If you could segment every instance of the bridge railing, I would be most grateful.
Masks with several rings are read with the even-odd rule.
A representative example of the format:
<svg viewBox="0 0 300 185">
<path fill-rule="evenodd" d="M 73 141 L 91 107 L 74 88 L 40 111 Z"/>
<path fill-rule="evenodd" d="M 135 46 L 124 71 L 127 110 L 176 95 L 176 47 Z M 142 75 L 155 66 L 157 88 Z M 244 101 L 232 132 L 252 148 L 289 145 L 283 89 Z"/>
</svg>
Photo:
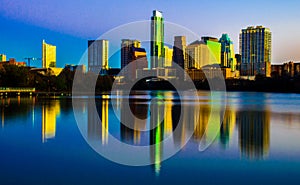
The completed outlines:
<svg viewBox="0 0 300 185">
<path fill-rule="evenodd" d="M 35 92 L 35 88 L 21 87 L 0 87 L 0 92 L 4 93 L 7 92 Z"/>
</svg>

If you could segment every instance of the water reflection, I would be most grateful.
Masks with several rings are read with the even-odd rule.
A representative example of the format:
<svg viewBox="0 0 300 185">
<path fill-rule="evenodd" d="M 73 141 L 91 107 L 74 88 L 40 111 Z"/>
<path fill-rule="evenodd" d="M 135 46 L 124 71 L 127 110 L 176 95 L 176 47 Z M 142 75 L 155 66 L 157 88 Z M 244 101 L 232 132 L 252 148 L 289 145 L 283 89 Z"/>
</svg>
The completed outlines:
<svg viewBox="0 0 300 185">
<path fill-rule="evenodd" d="M 11 98 L 9 97 L 1 98 L 1 124 L 3 129 L 6 124 L 6 120 L 10 124 L 14 124 L 27 123 L 24 121 L 28 120 L 32 123 L 32 127 L 35 127 L 35 123 L 37 126 L 41 126 L 41 137 L 44 144 L 48 139 L 55 138 L 57 117 L 60 115 L 60 100 L 51 99 L 51 100 L 47 99 L 43 99 L 37 100 L 37 97 L 28 97 L 22 98 L 19 96 Z M 36 113 L 42 115 L 36 120 Z M 18 122 L 14 121 L 15 119 L 19 119 L 23 121 Z M 38 101 L 39 105 L 37 107 L 36 104 Z"/>
<path fill-rule="evenodd" d="M 120 136 L 122 141 L 129 144 L 133 144 L 137 145 L 141 144 L 141 134 L 143 134 L 140 130 L 140 129 L 144 129 L 146 128 L 148 113 L 148 106 L 147 102 L 148 101 L 131 98 L 132 99 L 118 99 L 120 107 L 120 113 L 121 119 L 124 123 L 120 122 Z M 139 121 L 135 119 L 126 113 L 129 113 L 125 110 L 127 110 L 126 105 L 128 102 L 129 104 L 130 109 L 134 116 L 135 116 L 140 119 Z"/>
<path fill-rule="evenodd" d="M 220 143 L 226 148 L 228 148 L 229 144 L 229 142 L 231 139 L 232 138 L 236 123 L 236 110 L 233 108 L 235 107 L 227 107 L 225 111 L 224 118 L 223 117 L 223 122 L 220 129 Z"/>
<path fill-rule="evenodd" d="M 28 113 L 32 111 L 34 112 L 33 107 L 34 109 L 34 105 L 35 97 L 25 98 L 21 100 L 21 98 L 19 97 L 9 98 L 11 97 L 1 97 L 1 106 L 0 104 L 1 112 L 1 124 L 3 129 L 7 123 L 6 124 L 7 120 L 9 124 L 13 124 L 15 122 L 9 122 L 9 120 L 17 119 L 15 115 L 18 115 L 18 118 L 22 119 L 26 119 L 31 116 L 28 116 Z"/>
<path fill-rule="evenodd" d="M 238 117 L 239 123 L 238 121 L 239 133 L 239 143 L 242 156 L 251 159 L 260 159 L 268 156 L 270 143 L 270 114 L 269 110 L 261 111 L 250 110 L 246 111 L 242 111 L 238 113 Z"/>
<path fill-rule="evenodd" d="M 209 121 L 222 123 L 215 143 L 221 146 L 221 150 L 229 150 L 233 147 L 238 147 L 241 158 L 260 160 L 268 158 L 270 148 L 271 120 L 281 120 L 290 125 L 300 120 L 299 115 L 290 113 L 274 113 L 270 104 L 265 101 L 269 97 L 259 97 L 258 102 L 253 102 L 253 99 L 257 98 L 247 94 L 242 94 L 236 95 L 234 101 L 229 102 L 224 113 L 224 120 L 219 111 L 212 111 L 212 103 L 209 99 L 209 94 L 205 94 L 207 98 L 199 102 L 187 101 L 178 101 L 176 93 L 167 91 L 165 92 L 144 92 L 129 98 L 111 98 L 111 96 L 104 95 L 95 99 L 91 98 L 83 98 L 81 107 L 85 107 L 89 110 L 82 109 L 83 112 L 87 112 L 87 117 L 88 123 L 86 127 L 88 138 L 94 140 L 98 141 L 104 145 L 108 145 L 108 134 L 111 133 L 122 142 L 133 145 L 156 145 L 150 152 L 150 160 L 153 164 L 153 170 L 156 174 L 160 173 L 162 165 L 161 160 L 163 156 L 164 147 L 161 141 L 171 136 L 174 146 L 182 146 L 187 139 L 188 132 L 193 132 L 192 142 L 197 144 L 202 140 L 206 141 L 208 137 L 212 137 L 210 132 L 206 132 L 209 126 Z M 58 120 L 59 115 L 72 108 L 69 101 L 67 109 L 63 109 L 62 99 L 47 100 L 33 97 L 25 98 L 3 98 L 1 100 L 1 121 L 2 129 L 6 129 L 6 126 L 30 123 L 34 127 L 39 129 L 39 136 L 42 132 L 42 142 L 55 138 L 58 132 L 57 125 L 61 124 Z M 110 104 L 117 103 L 120 116 L 127 123 L 118 122 Z M 133 114 L 143 121 L 138 121 L 126 114 L 124 102 L 129 101 L 130 109 Z M 140 131 L 139 129 L 151 128 L 156 127 L 148 131 Z M 94 103 L 97 109 L 90 109 Z M 177 128 L 181 132 L 172 133 Z M 182 111 L 182 120 L 178 120 Z M 149 99 L 143 97 L 145 96 L 150 97 Z M 28 119 L 28 122 L 22 121 Z M 201 156 L 200 152 L 196 154 Z"/>
<path fill-rule="evenodd" d="M 46 142 L 47 140 L 48 139 L 55 138 L 56 130 L 56 121 L 57 117 L 60 113 L 60 101 L 56 100 L 52 100 L 54 101 L 46 101 L 42 106 L 42 142 Z"/>
<path fill-rule="evenodd" d="M 95 103 L 95 99 L 91 98 L 88 98 L 88 123 L 87 134 L 89 139 L 100 139 L 103 145 L 108 143 L 108 138 L 109 118 L 109 100 L 107 95 L 103 95 L 100 100 L 97 100 L 96 105 L 96 109 L 92 108 Z"/>
</svg>

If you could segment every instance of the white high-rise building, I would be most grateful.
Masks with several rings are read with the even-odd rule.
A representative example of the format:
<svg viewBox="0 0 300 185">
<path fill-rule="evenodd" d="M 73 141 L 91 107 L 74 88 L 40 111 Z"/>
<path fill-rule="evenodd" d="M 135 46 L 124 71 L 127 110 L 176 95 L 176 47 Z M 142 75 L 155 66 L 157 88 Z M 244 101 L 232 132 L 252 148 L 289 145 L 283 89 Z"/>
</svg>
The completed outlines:
<svg viewBox="0 0 300 185">
<path fill-rule="evenodd" d="M 109 41 L 107 40 L 89 40 L 88 43 L 88 71 L 91 71 L 95 73 L 99 73 L 103 70 L 107 70 L 109 68 L 108 61 L 108 53 Z"/>
</svg>

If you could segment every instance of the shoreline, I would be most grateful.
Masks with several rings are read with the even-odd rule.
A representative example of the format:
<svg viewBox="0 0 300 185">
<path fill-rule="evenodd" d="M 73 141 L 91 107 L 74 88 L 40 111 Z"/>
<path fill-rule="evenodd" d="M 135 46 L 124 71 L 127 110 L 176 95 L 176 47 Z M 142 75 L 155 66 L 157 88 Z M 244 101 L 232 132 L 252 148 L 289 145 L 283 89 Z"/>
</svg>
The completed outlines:
<svg viewBox="0 0 300 185">
<path fill-rule="evenodd" d="M 36 92 L 32 93 L 1 93 L 0 96 L 1 100 L 2 98 L 21 97 L 38 97 L 47 98 L 66 97 L 74 97 L 72 93 L 73 92 Z M 226 89 L 226 92 L 234 92 L 239 93 L 237 92 L 246 93 L 264 93 L 293 94 L 300 94 L 300 92 L 280 91 L 263 91 L 239 90 L 241 89 L 236 90 L 230 89 Z M 111 95 L 111 91 L 104 91 L 100 92 L 96 92 L 95 94 L 85 93 L 79 93 L 75 96 L 88 96 L 86 97 L 94 96 L 94 97 L 98 96 L 107 95 Z M 148 89 L 137 89 L 131 91 L 136 93 L 148 91 L 159 92 L 167 91 L 176 92 L 176 90 L 172 90 L 164 89 L 161 90 L 157 89 L 152 90 Z M 207 92 L 211 92 L 210 90 L 206 89 L 197 89 L 197 91 Z M 214 92 L 218 92 L 220 91 L 216 91 Z"/>
</svg>

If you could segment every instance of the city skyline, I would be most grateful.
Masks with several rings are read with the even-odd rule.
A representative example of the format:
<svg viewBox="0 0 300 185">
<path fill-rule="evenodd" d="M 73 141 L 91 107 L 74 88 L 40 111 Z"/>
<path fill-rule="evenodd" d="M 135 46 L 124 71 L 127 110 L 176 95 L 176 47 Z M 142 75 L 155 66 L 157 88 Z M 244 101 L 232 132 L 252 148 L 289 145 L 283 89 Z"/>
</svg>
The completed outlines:
<svg viewBox="0 0 300 185">
<path fill-rule="evenodd" d="M 142 8 L 135 12 L 131 12 L 124 7 L 134 5 L 130 1 L 126 6 L 123 2 L 116 3 L 121 6 L 114 7 L 119 13 L 107 19 L 102 16 L 99 17 L 99 23 L 95 24 L 92 20 L 94 20 L 96 15 L 96 8 L 90 11 L 86 11 L 83 17 L 91 19 L 90 21 L 86 18 L 86 24 L 89 29 L 82 25 L 82 18 L 72 17 L 73 8 L 67 8 L 68 2 L 62 2 L 61 7 L 53 8 L 58 2 L 46 2 L 45 15 L 39 14 L 40 10 L 35 14 L 26 11 L 29 3 L 19 1 L 9 2 L 5 0 L 1 10 L 0 16 L 3 21 L 4 28 L 1 35 L 0 53 L 6 54 L 8 58 L 15 58 L 20 61 L 25 57 L 41 57 L 41 53 L 37 45 L 44 37 L 51 43 L 57 44 L 57 66 L 61 67 L 66 63 L 77 63 L 86 48 L 86 40 L 96 38 L 114 27 L 134 21 L 143 20 L 149 20 L 152 9 L 158 9 L 163 11 L 165 20 L 171 22 L 184 26 L 188 28 L 200 36 L 205 36 L 207 35 L 219 38 L 222 33 L 228 33 L 233 42 L 236 51 L 238 51 L 238 37 L 240 29 L 252 25 L 263 25 L 271 29 L 273 33 L 273 50 L 272 63 L 282 63 L 291 60 L 296 61 L 300 61 L 300 55 L 296 49 L 300 43 L 296 40 L 298 34 L 294 25 L 297 25 L 297 12 L 295 8 L 300 3 L 296 1 L 282 2 L 278 2 L 270 4 L 264 1 L 263 4 L 268 4 L 267 8 L 258 6 L 257 1 L 245 2 L 230 1 L 225 3 L 220 1 L 209 2 L 203 1 L 198 2 L 192 1 L 186 5 L 181 2 L 173 2 L 177 5 L 181 4 L 184 9 L 183 13 L 178 15 L 174 9 L 167 6 L 170 2 L 160 2 L 162 3 L 149 2 L 137 3 Z M 215 16 L 222 14 L 222 7 L 230 7 L 232 11 L 230 11 L 228 16 L 232 16 L 232 21 L 229 23 L 220 20 Z M 197 4 L 200 8 L 206 5 L 214 8 L 213 11 L 216 15 L 212 15 L 208 10 L 202 8 L 201 14 L 196 11 Z M 54 10 L 54 15 L 60 15 L 60 19 L 56 19 L 46 16 L 50 10 Z M 41 6 L 38 1 L 35 3 L 30 3 L 31 9 L 36 10 Z M 289 10 L 288 13 L 280 16 L 274 13 L 283 10 L 281 9 Z M 107 2 L 103 2 L 109 10 L 113 7 Z M 112 67 L 119 67 L 119 63 L 113 61 Z M 249 5 L 247 9 L 241 10 L 242 4 Z M 89 8 L 88 2 L 81 7 Z M 254 10 L 258 15 L 249 14 Z M 108 11 L 104 9 L 100 11 L 104 14 Z M 75 3 L 75 8 L 81 3 Z M 125 10 L 127 16 L 122 16 Z M 206 13 L 208 16 L 200 16 Z M 289 30 L 289 34 L 286 34 L 286 30 Z M 14 51 L 17 45 L 19 49 Z M 75 22 L 78 21 L 77 24 L 70 24 Z M 64 7 L 65 12 L 61 12 Z M 186 10 L 190 7 L 190 11 Z M 288 50 L 281 48 L 289 48 Z M 60 27 L 57 23 L 60 22 Z M 81 28 L 78 24 L 81 23 Z M 92 26 L 90 22 L 93 22 Z"/>
</svg>

